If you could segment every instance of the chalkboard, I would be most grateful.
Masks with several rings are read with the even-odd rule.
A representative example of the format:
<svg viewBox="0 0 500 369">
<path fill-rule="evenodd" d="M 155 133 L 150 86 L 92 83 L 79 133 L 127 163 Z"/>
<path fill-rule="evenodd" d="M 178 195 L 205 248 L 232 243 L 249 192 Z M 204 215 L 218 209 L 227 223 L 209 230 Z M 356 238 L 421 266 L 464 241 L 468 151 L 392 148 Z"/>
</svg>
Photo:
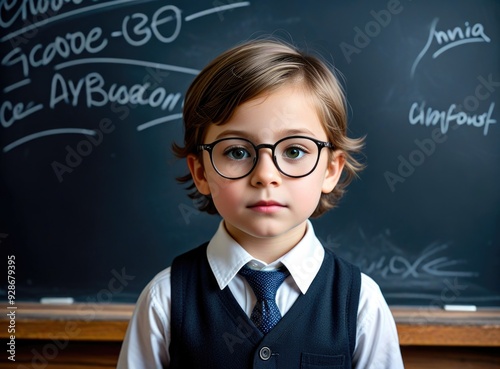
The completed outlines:
<svg viewBox="0 0 500 369">
<path fill-rule="evenodd" d="M 174 178 L 187 172 L 185 163 L 174 158 L 170 144 L 182 141 L 182 107 L 185 91 L 197 73 L 218 54 L 239 42 L 272 34 L 322 56 L 341 72 L 349 103 L 350 135 L 367 136 L 366 157 L 367 168 L 349 189 L 338 208 L 313 222 L 323 244 L 357 265 L 378 282 L 391 305 L 438 306 L 457 303 L 490 306 L 500 305 L 500 126 L 498 122 L 500 75 L 500 3 L 492 0 L 470 1 L 240 1 L 232 0 L 198 1 L 28 1 L 14 0 L 0 2 L 1 37 L 0 238 L 5 275 L 0 277 L 4 299 L 13 280 L 7 281 L 7 257 L 14 255 L 16 301 L 37 301 L 43 297 L 72 297 L 76 300 L 109 303 L 134 302 L 147 281 L 171 263 L 173 257 L 209 239 L 221 219 L 198 212 Z"/>
</svg>

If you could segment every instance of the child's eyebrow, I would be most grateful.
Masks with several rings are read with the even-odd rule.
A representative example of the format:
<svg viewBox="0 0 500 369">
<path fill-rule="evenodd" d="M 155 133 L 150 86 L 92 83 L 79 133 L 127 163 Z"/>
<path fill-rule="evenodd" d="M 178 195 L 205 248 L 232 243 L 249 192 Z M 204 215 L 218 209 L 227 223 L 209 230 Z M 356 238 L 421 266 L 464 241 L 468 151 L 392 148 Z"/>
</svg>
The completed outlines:
<svg viewBox="0 0 500 369">
<path fill-rule="evenodd" d="M 238 137 L 250 139 L 255 138 L 254 134 L 245 131 L 237 130 L 229 130 L 219 133 L 215 138 L 216 140 L 227 137 Z"/>
<path fill-rule="evenodd" d="M 220 133 L 215 137 L 215 141 L 221 138 L 232 137 L 245 138 L 253 142 L 258 139 L 257 135 L 253 132 L 249 132 L 240 130 L 228 130 Z M 277 140 L 286 137 L 290 136 L 299 135 L 315 138 L 316 135 L 306 128 L 299 129 L 282 129 L 275 132 L 277 137 L 276 138 Z"/>
</svg>

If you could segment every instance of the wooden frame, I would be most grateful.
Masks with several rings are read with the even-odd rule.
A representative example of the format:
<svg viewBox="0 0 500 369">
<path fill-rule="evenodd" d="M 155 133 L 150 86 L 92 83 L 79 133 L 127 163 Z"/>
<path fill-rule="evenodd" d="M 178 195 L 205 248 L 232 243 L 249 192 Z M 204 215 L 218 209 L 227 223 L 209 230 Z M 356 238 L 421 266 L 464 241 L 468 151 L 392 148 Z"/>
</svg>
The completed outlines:
<svg viewBox="0 0 500 369">
<path fill-rule="evenodd" d="M 134 306 L 133 304 L 114 305 L 98 304 L 47 305 L 33 303 L 18 304 L 16 311 L 15 328 L 15 340 L 47 339 L 77 341 L 92 341 L 121 342 L 125 334 Z M 397 326 L 401 346 L 458 346 L 481 347 L 500 347 L 500 309 L 481 309 L 475 312 L 451 312 L 433 309 L 402 307 L 391 307 Z M 0 319 L 1 324 L 5 327 L 9 325 L 9 320 L 5 314 Z M 9 338 L 8 329 L 1 329 L 0 338 Z"/>
</svg>

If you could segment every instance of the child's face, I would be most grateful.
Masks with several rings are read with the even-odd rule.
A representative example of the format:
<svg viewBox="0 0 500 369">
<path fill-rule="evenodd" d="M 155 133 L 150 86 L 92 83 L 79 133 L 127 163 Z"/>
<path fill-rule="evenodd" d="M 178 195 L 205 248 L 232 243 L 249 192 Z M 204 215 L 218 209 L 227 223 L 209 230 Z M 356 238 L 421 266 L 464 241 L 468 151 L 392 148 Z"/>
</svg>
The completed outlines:
<svg viewBox="0 0 500 369">
<path fill-rule="evenodd" d="M 287 242 L 291 248 L 300 240 L 305 231 L 306 221 L 316 208 L 322 193 L 330 193 L 339 179 L 343 165 L 343 158 L 337 153 L 329 156 L 329 149 L 325 148 L 321 149 L 318 165 L 312 173 L 302 178 L 291 178 L 284 175 L 276 168 L 271 155 L 271 149 L 265 148 L 259 150 L 259 158 L 256 166 L 248 176 L 234 180 L 224 178 L 213 169 L 208 151 L 203 151 L 203 166 L 194 155 L 188 156 L 188 164 L 199 192 L 206 195 L 210 194 L 219 213 L 224 219 L 226 228 L 235 240 L 242 245 L 255 245 L 262 241 Z M 306 136 L 322 141 L 328 141 L 327 136 L 314 107 L 311 97 L 300 86 L 291 85 L 282 87 L 271 93 L 247 102 L 239 106 L 230 120 L 224 125 L 212 125 L 207 129 L 204 143 L 209 144 L 222 138 L 235 137 L 248 139 L 254 144 L 273 144 L 282 138 L 295 135 Z"/>
</svg>

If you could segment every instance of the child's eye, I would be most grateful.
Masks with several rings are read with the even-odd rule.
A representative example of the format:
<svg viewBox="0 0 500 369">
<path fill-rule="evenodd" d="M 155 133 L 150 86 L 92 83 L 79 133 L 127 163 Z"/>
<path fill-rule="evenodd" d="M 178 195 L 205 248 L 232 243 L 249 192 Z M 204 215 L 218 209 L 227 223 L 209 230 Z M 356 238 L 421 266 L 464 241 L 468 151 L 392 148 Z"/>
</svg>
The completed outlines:
<svg viewBox="0 0 500 369">
<path fill-rule="evenodd" d="M 283 156 L 288 159 L 299 159 L 303 157 L 306 153 L 307 152 L 303 149 L 299 147 L 290 147 L 286 149 L 285 149 L 283 153 Z"/>
<path fill-rule="evenodd" d="M 235 147 L 237 148 L 229 148 L 225 150 L 224 154 L 231 159 L 236 160 L 241 160 L 246 159 L 251 157 L 251 155 L 245 148 L 241 148 Z"/>
</svg>

